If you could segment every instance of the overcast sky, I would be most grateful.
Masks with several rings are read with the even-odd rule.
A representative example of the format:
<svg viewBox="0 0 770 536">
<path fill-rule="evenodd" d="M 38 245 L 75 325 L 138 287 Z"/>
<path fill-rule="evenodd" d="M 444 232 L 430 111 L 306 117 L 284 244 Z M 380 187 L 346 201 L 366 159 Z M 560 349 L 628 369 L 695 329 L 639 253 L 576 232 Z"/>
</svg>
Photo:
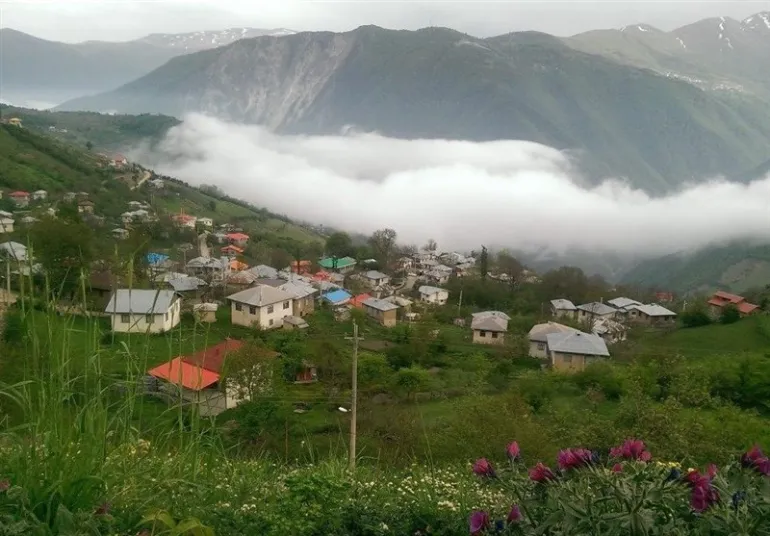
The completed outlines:
<svg viewBox="0 0 770 536">
<path fill-rule="evenodd" d="M 13 28 L 47 39 L 69 42 L 89 40 L 130 40 L 151 33 L 172 33 L 240 27 L 271 28 L 283 27 L 295 30 L 321 30 L 346 31 L 367 23 L 395 29 L 414 29 L 429 26 L 446 26 L 481 37 L 523 30 L 537 30 L 559 35 L 569 35 L 596 28 L 618 27 L 629 24 L 646 23 L 668 30 L 707 17 L 725 16 L 741 19 L 760 11 L 770 10 L 770 1 L 620 1 L 616 0 L 586 1 L 523 0 L 506 2 L 477 0 L 464 2 L 450 1 L 389 0 L 385 1 L 358 0 L 338 1 L 302 0 L 132 0 L 0 0 L 0 26 Z"/>
</svg>

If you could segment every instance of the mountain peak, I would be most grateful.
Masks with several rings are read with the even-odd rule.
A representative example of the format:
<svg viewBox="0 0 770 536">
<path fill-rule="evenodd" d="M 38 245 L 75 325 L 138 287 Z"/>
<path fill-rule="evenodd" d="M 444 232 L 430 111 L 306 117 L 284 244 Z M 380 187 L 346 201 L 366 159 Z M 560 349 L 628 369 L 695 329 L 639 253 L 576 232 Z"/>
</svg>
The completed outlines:
<svg viewBox="0 0 770 536">
<path fill-rule="evenodd" d="M 770 11 L 764 11 L 748 17 L 742 21 L 742 28 L 750 30 L 761 30 L 770 31 Z"/>
<path fill-rule="evenodd" d="M 663 33 L 662 31 L 648 24 L 635 24 L 621 27 L 620 31 L 624 33 Z"/>
<path fill-rule="evenodd" d="M 151 34 L 137 40 L 137 41 L 161 47 L 187 52 L 194 52 L 228 45 L 238 40 L 264 36 L 280 37 L 294 34 L 295 32 L 286 28 L 262 29 L 247 27 L 238 27 L 212 31 L 200 31 L 176 34 Z"/>
</svg>

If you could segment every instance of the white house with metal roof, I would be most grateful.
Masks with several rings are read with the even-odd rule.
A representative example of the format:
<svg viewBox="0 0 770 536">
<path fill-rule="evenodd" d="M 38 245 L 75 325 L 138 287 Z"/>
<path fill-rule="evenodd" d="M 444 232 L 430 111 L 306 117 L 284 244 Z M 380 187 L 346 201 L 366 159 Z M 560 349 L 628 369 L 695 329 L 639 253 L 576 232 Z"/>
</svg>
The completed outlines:
<svg viewBox="0 0 770 536">
<path fill-rule="evenodd" d="M 364 281 L 369 287 L 373 289 L 381 286 L 389 284 L 390 280 L 390 276 L 386 274 L 376 270 L 369 270 L 361 275 Z"/>
<path fill-rule="evenodd" d="M 105 311 L 110 316 L 112 331 L 123 333 L 161 333 L 171 330 L 180 323 L 181 300 L 176 292 L 170 290 L 118 289 L 111 297 Z"/>
<path fill-rule="evenodd" d="M 607 304 L 618 309 L 625 309 L 631 306 L 635 306 L 642 305 L 642 303 L 638 301 L 625 297 L 618 297 L 613 299 L 607 300 Z"/>
<path fill-rule="evenodd" d="M 608 358 L 610 355 L 605 342 L 602 338 L 596 335 L 578 331 L 576 332 L 569 332 L 551 333 L 547 335 L 547 347 L 551 365 L 555 370 L 570 371 L 578 371 L 595 362 Z"/>
<path fill-rule="evenodd" d="M 552 315 L 557 318 L 576 318 L 577 312 L 577 308 L 571 300 L 563 299 L 555 299 L 550 301 Z"/>
<path fill-rule="evenodd" d="M 590 303 L 584 304 L 577 306 L 577 319 L 583 321 L 594 321 L 603 318 L 614 318 L 618 312 L 616 308 L 601 302 L 592 302 Z"/>
<path fill-rule="evenodd" d="M 367 315 L 386 327 L 391 327 L 396 325 L 397 321 L 397 311 L 399 306 L 389 301 L 376 298 L 370 298 L 362 301 L 363 310 Z"/>
<path fill-rule="evenodd" d="M 510 317 L 506 314 L 499 311 L 484 311 L 486 312 L 474 313 L 472 316 L 471 328 L 473 332 L 473 342 L 483 344 L 504 344 L 504 339 Z"/>
<path fill-rule="evenodd" d="M 295 297 L 288 292 L 268 285 L 257 285 L 226 297 L 231 303 L 231 320 L 233 324 L 264 329 L 272 329 L 282 327 L 284 318 L 293 315 L 292 303 Z"/>
<path fill-rule="evenodd" d="M 445 305 L 448 299 L 448 291 L 444 289 L 437 287 L 424 285 L 419 287 L 418 291 L 420 296 L 420 301 L 424 303 L 439 305 Z"/>
<path fill-rule="evenodd" d="M 674 325 L 678 314 L 658 304 L 640 304 L 627 307 L 627 316 L 629 321 L 643 324 L 654 325 Z"/>
<path fill-rule="evenodd" d="M 529 344 L 530 342 L 529 355 L 531 357 L 545 359 L 549 357 L 547 342 L 547 336 L 552 333 L 573 333 L 580 330 L 555 322 L 545 322 L 547 323 L 538 324 L 532 327 L 528 334 Z"/>
<path fill-rule="evenodd" d="M 14 221 L 13 214 L 9 212 L 5 211 L 0 211 L 0 233 L 12 233 L 14 230 Z"/>
</svg>

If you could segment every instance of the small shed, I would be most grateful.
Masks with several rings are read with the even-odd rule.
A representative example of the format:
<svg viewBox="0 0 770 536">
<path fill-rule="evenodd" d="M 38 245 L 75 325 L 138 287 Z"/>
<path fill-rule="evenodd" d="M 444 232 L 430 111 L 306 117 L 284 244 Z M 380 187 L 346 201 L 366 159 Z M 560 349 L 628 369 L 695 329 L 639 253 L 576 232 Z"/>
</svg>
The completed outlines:
<svg viewBox="0 0 770 536">
<path fill-rule="evenodd" d="M 216 313 L 218 309 L 218 304 L 214 303 L 201 303 L 193 305 L 193 313 L 197 321 L 204 323 L 211 323 L 216 322 Z"/>
</svg>

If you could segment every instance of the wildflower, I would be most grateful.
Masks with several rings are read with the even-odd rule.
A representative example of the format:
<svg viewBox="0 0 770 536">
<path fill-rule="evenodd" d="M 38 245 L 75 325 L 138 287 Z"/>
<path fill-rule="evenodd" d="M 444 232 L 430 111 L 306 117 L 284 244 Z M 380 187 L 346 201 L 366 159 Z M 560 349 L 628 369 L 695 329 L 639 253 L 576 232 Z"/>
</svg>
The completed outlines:
<svg viewBox="0 0 770 536">
<path fill-rule="evenodd" d="M 589 449 L 576 448 L 578 449 L 566 449 L 559 452 L 557 459 L 559 467 L 563 470 L 575 469 L 586 466 L 592 463 L 594 455 Z"/>
<path fill-rule="evenodd" d="M 106 502 L 103 502 L 102 504 L 98 506 L 94 512 L 95 515 L 107 515 L 111 512 L 111 507 L 110 503 Z"/>
<path fill-rule="evenodd" d="M 634 439 L 628 439 L 620 446 L 610 449 L 610 456 L 616 458 L 621 458 L 630 460 L 647 462 L 651 460 L 651 453 L 645 449 L 645 445 L 643 441 Z"/>
<path fill-rule="evenodd" d="M 11 487 L 10 482 L 8 479 L 2 479 L 4 480 L 0 480 L 0 493 L 2 493 L 6 491 Z"/>
<path fill-rule="evenodd" d="M 522 514 L 518 505 L 513 505 L 507 517 L 506 521 L 508 525 L 519 522 L 522 518 Z"/>
<path fill-rule="evenodd" d="M 514 441 L 507 445 L 506 451 L 508 457 L 511 462 L 517 462 L 520 458 L 520 448 L 517 442 Z"/>
<path fill-rule="evenodd" d="M 611 469 L 613 473 L 621 473 L 623 469 L 621 464 L 620 463 L 616 463 Z"/>
<path fill-rule="evenodd" d="M 685 478 L 685 482 L 692 488 L 691 503 L 693 510 L 699 513 L 703 512 L 711 506 L 719 501 L 719 496 L 718 491 L 712 486 L 712 480 L 716 474 L 717 470 L 715 464 L 710 464 L 705 475 L 696 470 L 690 471 Z"/>
<path fill-rule="evenodd" d="M 741 490 L 734 493 L 731 499 L 733 509 L 737 511 L 741 503 L 745 500 L 746 496 L 746 492 Z"/>
<path fill-rule="evenodd" d="M 539 462 L 538 462 L 534 468 L 530 469 L 529 476 L 531 480 L 537 483 L 544 483 L 555 480 L 555 476 L 551 469 Z"/>
<path fill-rule="evenodd" d="M 682 475 L 681 472 L 678 468 L 674 467 L 670 469 L 670 471 L 665 480 L 665 482 L 669 482 L 681 480 L 680 479 Z"/>
<path fill-rule="evenodd" d="M 741 459 L 741 463 L 743 467 L 752 469 L 766 476 L 770 476 L 770 459 L 764 455 L 762 451 L 758 445 L 754 445 L 750 450 L 742 455 Z"/>
<path fill-rule="evenodd" d="M 475 475 L 493 478 L 496 476 L 494 469 L 489 461 L 485 458 L 481 458 L 476 461 L 473 465 L 473 471 Z"/>
<path fill-rule="evenodd" d="M 484 511 L 473 511 L 469 519 L 469 526 L 471 535 L 478 535 L 488 528 L 490 524 L 490 519 L 488 513 Z"/>
</svg>

